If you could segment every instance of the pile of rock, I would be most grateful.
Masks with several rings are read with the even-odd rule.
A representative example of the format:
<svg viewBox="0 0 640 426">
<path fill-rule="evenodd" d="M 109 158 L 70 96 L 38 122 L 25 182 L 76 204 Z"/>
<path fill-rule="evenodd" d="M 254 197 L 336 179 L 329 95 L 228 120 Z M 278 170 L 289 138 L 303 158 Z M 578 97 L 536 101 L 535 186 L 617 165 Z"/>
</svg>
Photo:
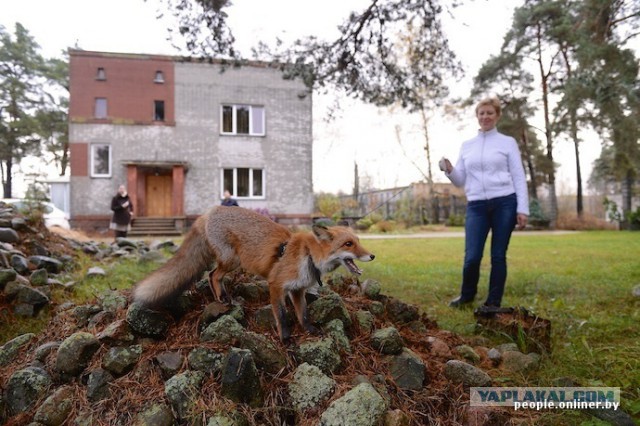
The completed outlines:
<svg viewBox="0 0 640 426">
<path fill-rule="evenodd" d="M 234 285 L 234 303 L 230 307 L 211 301 L 206 280 L 176 300 L 171 313 L 152 311 L 136 304 L 128 305 L 126 293 L 109 292 L 100 296 L 95 305 L 68 307 L 57 314 L 42 336 L 22 335 L 0 347 L 1 420 L 11 424 L 74 425 L 118 424 L 153 425 L 193 424 L 212 425 L 280 425 L 285 424 L 308 425 L 405 425 L 412 424 L 509 422 L 509 413 L 497 410 L 477 412 L 468 408 L 467 387 L 491 385 L 491 377 L 486 373 L 501 365 L 524 372 L 533 367 L 536 356 L 520 354 L 514 346 L 493 348 L 466 345 L 460 337 L 440 329 L 413 306 L 380 294 L 380 284 L 369 279 L 363 283 L 335 277 L 308 306 L 311 320 L 323 329 L 323 337 L 296 334 L 297 345 L 285 347 L 276 339 L 266 283 L 238 276 Z M 509 361 L 515 352 L 530 359 L 522 365 Z"/>
</svg>

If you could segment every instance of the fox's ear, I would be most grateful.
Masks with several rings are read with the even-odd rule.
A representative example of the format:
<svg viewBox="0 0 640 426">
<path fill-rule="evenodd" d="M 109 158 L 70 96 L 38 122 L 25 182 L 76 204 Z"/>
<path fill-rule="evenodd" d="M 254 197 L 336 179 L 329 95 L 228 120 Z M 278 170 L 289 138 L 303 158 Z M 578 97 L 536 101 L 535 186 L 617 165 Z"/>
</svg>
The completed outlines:
<svg viewBox="0 0 640 426">
<path fill-rule="evenodd" d="M 312 227 L 313 232 L 316 237 L 320 240 L 329 241 L 333 239 L 333 237 L 331 233 L 327 227 L 322 225 L 316 224 L 315 223 Z"/>
</svg>

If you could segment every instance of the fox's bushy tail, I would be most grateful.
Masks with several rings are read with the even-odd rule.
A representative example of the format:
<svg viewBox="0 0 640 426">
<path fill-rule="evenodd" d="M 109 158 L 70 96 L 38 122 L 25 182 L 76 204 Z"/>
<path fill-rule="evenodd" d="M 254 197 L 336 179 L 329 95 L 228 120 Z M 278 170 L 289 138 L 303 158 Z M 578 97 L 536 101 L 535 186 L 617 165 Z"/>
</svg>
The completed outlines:
<svg viewBox="0 0 640 426">
<path fill-rule="evenodd" d="M 177 252 L 167 263 L 152 273 L 136 285 L 133 294 L 133 301 L 149 307 L 157 307 L 161 306 L 184 291 L 207 270 L 214 260 L 214 254 L 206 239 L 204 229 L 204 215 L 196 221 Z"/>
</svg>

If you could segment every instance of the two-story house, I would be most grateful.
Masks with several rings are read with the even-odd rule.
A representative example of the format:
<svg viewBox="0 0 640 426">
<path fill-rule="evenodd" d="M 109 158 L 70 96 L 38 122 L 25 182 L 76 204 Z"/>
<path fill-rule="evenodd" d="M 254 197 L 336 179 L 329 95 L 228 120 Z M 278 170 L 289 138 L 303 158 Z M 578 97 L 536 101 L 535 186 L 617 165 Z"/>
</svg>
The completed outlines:
<svg viewBox="0 0 640 426">
<path fill-rule="evenodd" d="M 281 221 L 289 223 L 308 220 L 313 208 L 312 165 L 312 95 L 300 81 L 283 79 L 281 72 L 264 63 L 249 63 L 241 67 L 223 66 L 218 61 L 158 55 L 125 54 L 70 50 L 70 89 L 69 134 L 71 163 L 70 190 L 70 209 L 72 225 L 81 228 L 105 228 L 110 220 L 110 201 L 121 184 L 126 185 L 134 205 L 136 217 L 158 217 L 175 218 L 177 224 L 193 219 L 221 201 L 223 191 L 227 188 L 242 207 L 266 210 Z"/>
</svg>

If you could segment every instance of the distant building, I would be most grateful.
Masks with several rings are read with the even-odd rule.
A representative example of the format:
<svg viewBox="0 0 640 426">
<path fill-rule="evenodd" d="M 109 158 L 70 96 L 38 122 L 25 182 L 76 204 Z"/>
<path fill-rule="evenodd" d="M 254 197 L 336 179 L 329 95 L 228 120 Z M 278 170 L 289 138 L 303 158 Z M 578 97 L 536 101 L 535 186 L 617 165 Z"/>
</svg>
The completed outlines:
<svg viewBox="0 0 640 426">
<path fill-rule="evenodd" d="M 224 189 L 228 189 L 243 207 L 266 210 L 281 221 L 308 221 L 313 208 L 312 167 L 312 95 L 300 81 L 283 79 L 281 72 L 263 63 L 249 63 L 241 67 L 223 66 L 218 61 L 158 55 L 124 54 L 70 50 L 70 89 L 69 132 L 71 160 L 70 171 L 70 212 L 73 226 L 84 228 L 107 227 L 111 213 L 110 201 L 120 184 L 125 184 L 134 203 L 136 217 L 155 217 L 174 218 L 177 224 L 193 219 L 221 201 Z"/>
</svg>

